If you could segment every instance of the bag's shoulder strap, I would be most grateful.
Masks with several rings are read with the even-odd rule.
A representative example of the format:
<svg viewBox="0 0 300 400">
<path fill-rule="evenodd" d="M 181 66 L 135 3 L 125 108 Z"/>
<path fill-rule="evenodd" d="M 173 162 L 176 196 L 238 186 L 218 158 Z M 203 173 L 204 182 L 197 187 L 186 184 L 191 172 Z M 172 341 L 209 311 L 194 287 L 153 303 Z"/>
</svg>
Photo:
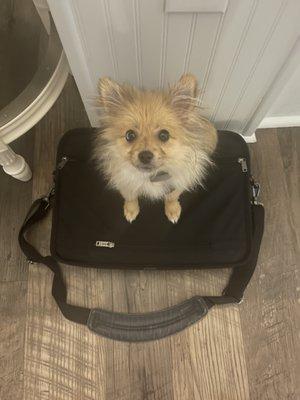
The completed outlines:
<svg viewBox="0 0 300 400">
<path fill-rule="evenodd" d="M 87 325 L 91 331 L 103 336 L 122 341 L 144 341 L 158 339 L 175 333 L 203 318 L 211 307 L 217 304 L 240 303 L 244 292 L 250 280 L 256 266 L 264 225 L 264 208 L 260 205 L 253 205 L 253 243 L 250 257 L 246 265 L 234 268 L 227 285 L 221 296 L 196 296 L 172 307 L 163 310 L 142 314 L 131 314 L 110 312 L 102 309 L 93 309 L 72 305 L 67 302 L 67 289 L 64 281 L 59 263 L 51 256 L 43 256 L 27 241 L 25 236 L 30 227 L 46 216 L 50 208 L 52 191 L 49 196 L 38 199 L 32 205 L 19 232 L 19 243 L 22 250 L 30 262 L 43 263 L 54 273 L 52 288 L 52 294 L 59 308 L 64 316 L 71 321 L 82 324 Z"/>
</svg>

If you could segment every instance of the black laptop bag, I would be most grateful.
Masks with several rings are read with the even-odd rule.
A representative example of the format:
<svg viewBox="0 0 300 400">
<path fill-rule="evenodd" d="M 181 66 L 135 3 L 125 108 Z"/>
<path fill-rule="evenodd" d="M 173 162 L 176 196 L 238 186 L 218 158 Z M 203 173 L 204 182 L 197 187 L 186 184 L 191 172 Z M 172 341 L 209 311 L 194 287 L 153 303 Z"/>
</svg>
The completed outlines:
<svg viewBox="0 0 300 400">
<path fill-rule="evenodd" d="M 216 305 L 242 302 L 243 294 L 256 266 L 264 226 L 264 208 L 257 200 L 259 186 L 251 176 L 248 146 L 240 135 L 230 132 L 218 132 L 218 145 L 214 155 L 214 165 L 210 170 L 204 186 L 181 196 L 182 214 L 177 224 L 172 224 L 165 216 L 163 202 L 141 201 L 141 212 L 133 223 L 128 223 L 123 215 L 123 200 L 118 192 L 110 189 L 95 168 L 91 156 L 92 139 L 96 132 L 92 129 L 76 129 L 68 132 L 63 136 L 58 147 L 56 167 L 54 173 L 54 186 L 49 194 L 35 201 L 28 212 L 19 234 L 19 244 L 29 261 L 44 264 L 54 272 L 52 294 L 64 316 L 71 321 L 87 325 L 91 331 L 113 339 L 127 341 L 143 341 L 161 338 L 179 331 L 204 317 L 210 308 Z M 232 268 L 230 279 L 222 294 L 218 296 L 196 296 L 168 309 L 142 314 L 116 313 L 101 309 L 89 309 L 67 303 L 67 288 L 62 276 L 59 262 L 84 267 L 129 269 L 165 269 Z M 26 233 L 35 223 L 44 218 L 52 208 L 51 255 L 44 257 L 26 240 Z"/>
</svg>

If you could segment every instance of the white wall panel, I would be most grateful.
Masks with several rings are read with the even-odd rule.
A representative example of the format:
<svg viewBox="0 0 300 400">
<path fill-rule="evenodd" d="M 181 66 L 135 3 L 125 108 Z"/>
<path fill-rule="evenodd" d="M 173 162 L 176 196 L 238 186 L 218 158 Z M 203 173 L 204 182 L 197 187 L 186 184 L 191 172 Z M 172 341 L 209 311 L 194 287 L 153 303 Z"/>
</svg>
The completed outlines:
<svg viewBox="0 0 300 400">
<path fill-rule="evenodd" d="M 163 83 L 165 87 L 168 82 L 174 82 L 183 73 L 185 65 L 190 57 L 191 51 L 191 45 L 193 38 L 193 34 L 195 22 L 194 14 L 190 13 L 177 13 L 173 14 L 168 14 L 168 26 L 166 44 L 166 56 L 164 72 Z"/>
<path fill-rule="evenodd" d="M 216 13 L 212 13 L 210 14 L 193 14 L 196 22 L 193 36 L 192 37 L 191 50 L 184 69 L 185 72 L 192 71 L 197 71 L 197 74 L 199 82 L 199 86 L 204 94 L 205 89 L 213 62 L 215 52 L 215 48 L 218 41 L 218 37 L 222 20 L 222 14 Z M 198 39 L 202 37 L 202 41 Z"/>
<path fill-rule="evenodd" d="M 300 51 L 298 57 L 298 67 L 295 73 L 287 83 L 283 90 L 269 111 L 267 117 L 271 118 L 286 117 L 297 117 L 300 121 Z"/>
<path fill-rule="evenodd" d="M 123 81 L 127 80 L 138 86 L 138 70 L 140 66 L 137 61 L 136 54 L 136 26 L 134 6 L 137 2 L 130 0 L 103 0 L 108 10 L 109 19 L 106 24 L 110 27 L 112 39 L 112 44 L 117 66 L 117 76 L 119 80 Z"/>
<path fill-rule="evenodd" d="M 294 12 L 293 2 L 284 1 L 275 18 L 273 24 L 263 42 L 260 52 L 255 61 L 249 74 L 245 80 L 237 103 L 232 111 L 227 123 L 234 129 L 238 131 L 244 131 L 256 109 L 260 100 L 267 94 L 270 86 L 279 70 L 287 61 L 291 50 L 298 39 L 299 35 L 299 26 L 300 10 Z"/>
<path fill-rule="evenodd" d="M 300 33 L 300 0 L 196 0 L 96 0 L 48 0 L 51 11 L 70 63 L 71 68 L 93 125 L 97 124 L 97 110 L 91 107 L 88 98 L 96 93 L 96 87 L 99 76 L 110 76 L 120 81 L 127 81 L 137 85 L 151 88 L 164 87 L 176 81 L 183 72 L 190 71 L 198 77 L 201 91 L 200 101 L 203 107 L 203 113 L 214 121 L 219 128 L 232 129 L 249 136 L 258 124 L 259 107 L 267 96 L 269 103 L 273 93 L 270 88 L 279 72 L 283 67 Z M 281 90 L 278 86 L 276 93 Z"/>
<path fill-rule="evenodd" d="M 139 4 L 140 30 L 140 43 L 142 74 L 142 80 L 141 84 L 146 87 L 158 87 L 160 83 L 161 67 L 161 61 L 164 57 L 163 55 L 162 46 L 164 39 L 164 33 L 166 26 L 166 20 L 165 22 L 166 15 L 164 12 L 164 3 L 160 0 L 136 0 Z"/>
<path fill-rule="evenodd" d="M 78 32 L 80 32 L 80 39 L 82 46 L 84 49 L 85 58 L 94 85 L 96 84 L 99 73 L 97 70 L 98 66 L 101 65 L 101 73 L 115 76 L 114 69 L 108 40 L 107 23 L 106 23 L 104 10 L 101 3 L 97 0 L 89 0 L 90 5 L 93 7 L 93 14 L 85 5 L 85 0 L 74 0 L 69 2 L 73 13 L 73 17 L 77 27 Z"/>
<path fill-rule="evenodd" d="M 241 47 L 236 61 L 232 71 L 231 76 L 224 94 L 223 100 L 220 104 L 216 114 L 215 118 L 219 123 L 220 128 L 232 128 L 231 123 L 235 125 L 234 117 L 234 113 L 241 99 L 244 95 L 247 88 L 248 82 L 251 78 L 258 62 L 261 58 L 265 48 L 265 44 L 274 28 L 275 20 L 278 14 L 281 13 L 281 6 L 282 0 L 263 0 L 256 3 L 257 5 Z"/>
</svg>

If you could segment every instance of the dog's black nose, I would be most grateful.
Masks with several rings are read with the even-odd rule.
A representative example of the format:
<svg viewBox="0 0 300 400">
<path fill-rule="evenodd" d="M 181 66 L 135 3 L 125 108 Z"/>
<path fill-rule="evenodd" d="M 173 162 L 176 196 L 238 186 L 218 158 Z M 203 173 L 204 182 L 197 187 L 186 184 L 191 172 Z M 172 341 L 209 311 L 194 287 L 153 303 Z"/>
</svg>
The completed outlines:
<svg viewBox="0 0 300 400">
<path fill-rule="evenodd" d="M 149 164 L 153 158 L 154 156 L 152 152 L 147 150 L 145 151 L 140 152 L 138 156 L 141 162 L 145 164 Z"/>
</svg>

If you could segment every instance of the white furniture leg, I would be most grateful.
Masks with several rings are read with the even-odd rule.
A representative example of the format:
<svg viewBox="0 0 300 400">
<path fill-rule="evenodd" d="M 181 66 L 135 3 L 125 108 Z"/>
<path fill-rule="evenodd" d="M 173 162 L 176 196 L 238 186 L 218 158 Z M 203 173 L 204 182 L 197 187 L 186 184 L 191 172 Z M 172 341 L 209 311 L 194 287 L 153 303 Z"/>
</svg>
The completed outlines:
<svg viewBox="0 0 300 400">
<path fill-rule="evenodd" d="M 15 178 L 22 181 L 28 181 L 31 179 L 32 175 L 31 171 L 28 165 L 23 157 L 17 154 L 6 144 L 0 139 L 0 165 L 2 165 L 5 172 Z"/>
</svg>

